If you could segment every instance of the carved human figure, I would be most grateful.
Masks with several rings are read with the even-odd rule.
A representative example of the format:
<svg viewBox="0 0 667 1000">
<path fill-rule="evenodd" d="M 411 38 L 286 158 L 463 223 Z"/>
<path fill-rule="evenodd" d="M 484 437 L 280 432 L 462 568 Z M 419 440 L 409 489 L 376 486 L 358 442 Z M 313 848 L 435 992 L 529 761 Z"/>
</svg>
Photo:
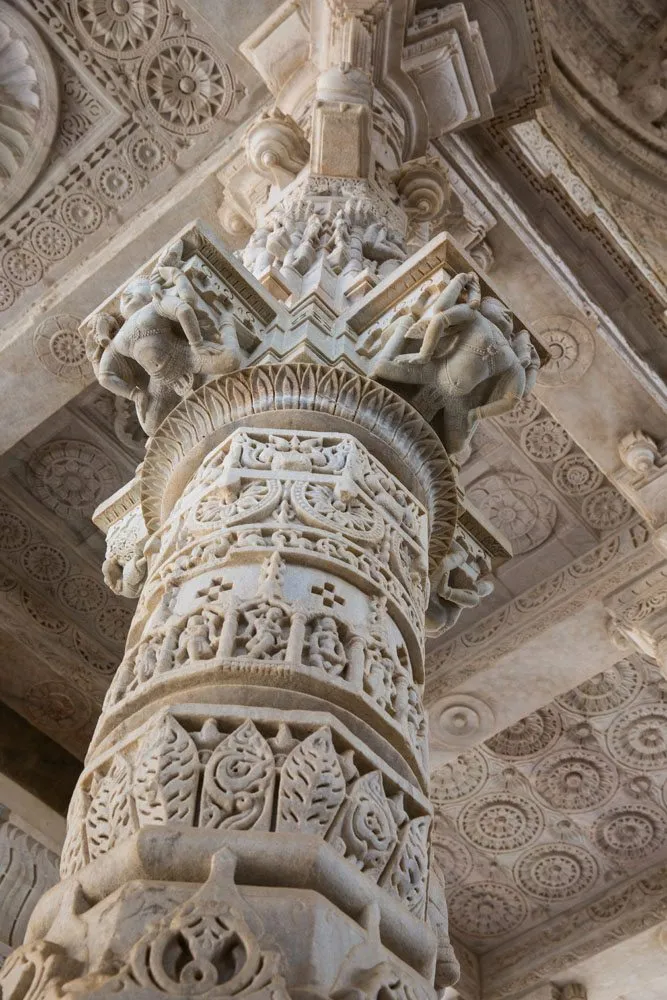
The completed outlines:
<svg viewBox="0 0 667 1000">
<path fill-rule="evenodd" d="M 214 655 L 211 624 L 203 615 L 192 615 L 179 638 L 176 659 L 179 665 L 188 661 L 210 660 Z"/>
<path fill-rule="evenodd" d="M 137 679 L 141 684 L 149 680 L 158 672 L 158 651 L 159 647 L 154 642 L 150 641 L 142 643 L 137 652 L 135 662 L 135 671 Z"/>
<path fill-rule="evenodd" d="M 215 330 L 211 322 L 204 324 L 209 339 L 205 339 L 200 318 L 195 308 L 197 294 L 190 280 L 177 264 L 178 245 L 167 252 L 150 276 L 133 279 L 122 291 L 119 309 L 123 322 L 104 312 L 97 314 L 87 340 L 87 351 L 98 380 L 103 387 L 134 402 L 140 424 L 147 434 L 152 434 L 181 397 L 185 396 L 208 376 L 233 371 L 240 366 L 243 356 L 238 342 L 233 316 L 230 309 L 223 310 Z"/>
<path fill-rule="evenodd" d="M 252 233 L 242 255 L 242 261 L 245 267 L 252 273 L 257 276 L 263 272 L 270 264 L 270 254 L 267 252 L 266 245 L 269 233 L 268 228 L 260 227 Z"/>
<path fill-rule="evenodd" d="M 414 685 L 410 684 L 408 690 L 406 717 L 406 723 L 411 743 L 415 746 L 424 730 L 424 715 L 418 691 Z"/>
<path fill-rule="evenodd" d="M 351 231 L 344 209 L 339 209 L 334 217 L 331 234 L 324 247 L 327 252 L 327 260 L 336 273 L 340 273 L 350 260 Z"/>
<path fill-rule="evenodd" d="M 395 664 L 387 657 L 381 655 L 379 651 L 370 649 L 365 666 L 364 686 L 366 691 L 381 708 L 386 708 L 390 700 L 391 680 Z"/>
<path fill-rule="evenodd" d="M 284 266 L 290 267 L 299 274 L 305 275 L 316 260 L 320 245 L 320 238 L 322 227 L 322 221 L 316 213 L 311 213 L 308 218 L 301 234 L 296 233 L 294 237 L 295 244 L 287 253 L 284 259 Z"/>
<path fill-rule="evenodd" d="M 406 675 L 399 673 L 394 678 L 395 689 L 394 708 L 394 716 L 396 721 L 400 726 L 404 726 L 407 722 L 410 705 L 410 686 L 409 679 Z"/>
<path fill-rule="evenodd" d="M 362 237 L 362 248 L 364 257 L 381 265 L 390 261 L 403 262 L 408 255 L 399 244 L 392 239 L 384 222 L 374 221 L 367 226 Z"/>
<path fill-rule="evenodd" d="M 423 386 L 411 400 L 427 419 L 435 420 L 448 453 L 455 455 L 466 446 L 479 420 L 509 412 L 534 384 L 540 362 L 525 330 L 514 337 L 512 315 L 499 300 L 491 296 L 482 298 L 478 278 L 474 273 L 455 275 L 429 305 L 425 314 L 408 326 L 407 314 L 385 331 L 371 374 L 392 381 Z M 402 353 L 410 340 L 421 340 L 421 347 L 417 353 Z M 423 299 L 412 307 L 413 314 L 422 309 Z"/>
<path fill-rule="evenodd" d="M 268 231 L 265 246 L 270 258 L 270 264 L 275 264 L 280 268 L 291 246 L 290 232 L 286 224 L 280 219 L 274 219 Z"/>
<path fill-rule="evenodd" d="M 337 623 L 332 617 L 327 616 L 321 618 L 312 624 L 308 641 L 307 654 L 307 662 L 312 666 L 332 674 L 340 674 L 346 664 L 346 656 L 344 647 L 339 637 Z"/>
<path fill-rule="evenodd" d="M 241 637 L 244 647 L 242 654 L 257 659 L 271 659 L 284 650 L 286 646 L 285 625 L 284 621 L 285 613 L 279 606 L 263 606 L 247 614 L 248 620 L 248 628 Z"/>
</svg>

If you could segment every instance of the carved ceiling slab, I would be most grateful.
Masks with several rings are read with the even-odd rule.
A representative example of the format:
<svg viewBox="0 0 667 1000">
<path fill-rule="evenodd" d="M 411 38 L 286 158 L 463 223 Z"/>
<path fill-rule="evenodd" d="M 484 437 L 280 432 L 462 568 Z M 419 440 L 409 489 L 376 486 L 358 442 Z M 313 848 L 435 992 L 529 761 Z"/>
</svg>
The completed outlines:
<svg viewBox="0 0 667 1000">
<path fill-rule="evenodd" d="M 450 921 L 454 935 L 480 956 L 484 1000 L 511 997 L 613 941 L 667 916 L 667 683 L 651 661 L 634 655 L 570 691 L 479 746 L 465 751 L 434 773 L 432 794 L 437 807 L 434 843 L 449 886 Z"/>
</svg>

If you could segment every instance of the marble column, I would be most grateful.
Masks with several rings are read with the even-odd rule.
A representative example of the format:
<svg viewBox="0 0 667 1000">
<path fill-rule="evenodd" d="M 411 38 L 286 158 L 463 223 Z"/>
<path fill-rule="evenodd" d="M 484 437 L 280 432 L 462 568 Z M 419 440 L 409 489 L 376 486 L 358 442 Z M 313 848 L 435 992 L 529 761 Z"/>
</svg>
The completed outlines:
<svg viewBox="0 0 667 1000">
<path fill-rule="evenodd" d="M 456 978 L 441 887 L 428 885 L 430 825 L 427 735 L 422 699 L 430 533 L 437 531 L 439 550 L 446 551 L 454 530 L 453 475 L 446 453 L 431 428 L 398 396 L 365 378 L 312 365 L 259 367 L 220 377 L 178 405 L 153 435 L 138 480 L 100 512 L 115 525 L 115 542 L 136 530 L 132 491 L 141 492 L 148 569 L 123 659 L 112 684 L 70 811 L 60 884 L 36 907 L 26 945 L 5 966 L 3 997 L 61 995 L 329 997 L 430 996 Z"/>
<path fill-rule="evenodd" d="M 460 10 L 452 24 L 418 20 L 408 32 L 408 2 L 331 0 L 311 6 L 310 46 L 300 46 L 284 86 L 271 63 L 294 34 L 287 4 L 242 46 L 247 57 L 277 91 L 277 106 L 250 124 L 221 177 L 226 189 L 218 218 L 243 256 L 233 255 L 201 223 L 193 223 L 153 257 L 86 320 L 87 351 L 100 384 L 133 402 L 149 442 L 136 478 L 95 512 L 95 521 L 107 536 L 106 582 L 139 604 L 70 808 L 61 882 L 43 897 L 33 914 L 24 946 L 11 956 L 2 972 L 2 1000 L 87 997 L 243 997 L 267 1000 L 430 1000 L 457 979 L 457 964 L 449 942 L 444 888 L 429 863 L 432 810 L 428 795 L 428 734 L 422 701 L 425 635 L 438 635 L 493 589 L 485 576 L 503 548 L 466 506 L 450 458 L 465 453 L 478 420 L 510 410 L 533 386 L 539 361 L 534 343 L 471 260 L 441 231 L 450 191 L 446 170 L 427 153 L 430 108 L 409 70 L 425 44 L 438 66 L 455 30 L 473 61 L 469 98 L 487 97 L 479 31 Z"/>
</svg>

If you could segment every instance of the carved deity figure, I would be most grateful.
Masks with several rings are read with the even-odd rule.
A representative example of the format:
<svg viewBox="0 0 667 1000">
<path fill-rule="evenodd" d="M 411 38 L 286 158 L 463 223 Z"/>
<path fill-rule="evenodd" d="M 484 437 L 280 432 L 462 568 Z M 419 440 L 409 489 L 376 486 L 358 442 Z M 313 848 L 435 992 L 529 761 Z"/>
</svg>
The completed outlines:
<svg viewBox="0 0 667 1000">
<path fill-rule="evenodd" d="M 350 257 L 351 231 L 344 209 L 339 209 L 333 220 L 331 235 L 325 245 L 328 262 L 336 273 L 340 273 L 349 261 Z"/>
<path fill-rule="evenodd" d="M 287 642 L 284 610 L 278 606 L 263 606 L 247 614 L 248 620 L 248 626 L 243 634 L 239 636 L 244 646 L 240 653 L 251 658 L 263 660 L 275 658 L 285 650 Z"/>
<path fill-rule="evenodd" d="M 332 675 L 341 673 L 346 663 L 345 649 L 339 637 L 337 623 L 332 617 L 325 616 L 313 623 L 307 645 L 307 661 L 309 665 L 324 670 Z"/>
<path fill-rule="evenodd" d="M 364 687 L 366 691 L 382 709 L 386 709 L 390 702 L 393 688 L 393 683 L 392 679 L 395 668 L 395 664 L 388 656 L 384 656 L 378 649 L 369 648 L 365 666 Z"/>
<path fill-rule="evenodd" d="M 305 275 L 316 260 L 320 245 L 320 239 L 322 227 L 322 221 L 316 213 L 310 213 L 302 232 L 296 231 L 293 237 L 293 245 L 284 257 L 284 266 L 290 267 L 301 275 Z"/>
<path fill-rule="evenodd" d="M 401 262 L 406 259 L 407 253 L 389 234 L 387 226 L 382 222 L 375 221 L 369 224 L 364 231 L 362 239 L 362 249 L 364 257 L 381 265 L 388 262 Z"/>
<path fill-rule="evenodd" d="M 269 235 L 268 229 L 262 227 L 255 230 L 250 237 L 242 255 L 242 261 L 244 266 L 256 276 L 262 273 L 270 265 L 271 259 L 266 247 L 267 240 Z"/>
<path fill-rule="evenodd" d="M 87 351 L 99 382 L 107 389 L 134 402 L 140 424 L 147 434 L 152 434 L 178 401 L 212 375 L 233 371 L 240 367 L 243 356 L 237 337 L 234 319 L 230 308 L 222 311 L 215 328 L 206 315 L 197 312 L 197 293 L 181 266 L 182 245 L 177 243 L 165 253 L 150 276 L 133 279 L 125 288 L 120 299 L 121 324 L 109 313 L 98 313 L 87 339 Z"/>
<path fill-rule="evenodd" d="M 179 665 L 188 661 L 210 660 L 214 655 L 211 625 L 203 615 L 192 615 L 189 620 L 179 639 L 176 659 Z"/>
<path fill-rule="evenodd" d="M 534 386 L 540 360 L 526 330 L 514 335 L 511 312 L 497 299 L 491 296 L 482 297 L 478 277 L 471 273 L 457 275 L 424 307 L 424 296 L 406 312 L 396 317 L 380 335 L 380 348 L 370 374 L 395 382 L 414 384 L 423 387 L 410 399 L 428 420 L 438 419 L 440 434 L 449 453 L 455 455 L 467 445 L 479 420 L 507 412 Z M 414 353 L 403 353 L 411 340 L 421 340 L 420 349 Z"/>
</svg>

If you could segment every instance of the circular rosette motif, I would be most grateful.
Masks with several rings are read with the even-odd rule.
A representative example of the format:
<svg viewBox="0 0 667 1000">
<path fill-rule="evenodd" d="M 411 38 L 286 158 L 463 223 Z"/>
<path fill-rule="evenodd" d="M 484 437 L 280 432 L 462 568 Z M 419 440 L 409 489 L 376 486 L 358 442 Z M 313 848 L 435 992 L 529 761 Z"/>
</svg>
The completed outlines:
<svg viewBox="0 0 667 1000">
<path fill-rule="evenodd" d="M 140 134 L 129 144 L 128 154 L 133 165 L 144 174 L 154 174 L 160 171 L 165 165 L 167 158 L 164 147 L 151 136 Z"/>
<path fill-rule="evenodd" d="M 226 487 L 218 487 L 206 493 L 199 501 L 195 509 L 194 518 L 197 527 L 206 529 L 260 521 L 269 515 L 280 501 L 282 494 L 282 484 L 277 480 L 248 480 L 238 493 Z"/>
<path fill-rule="evenodd" d="M 90 707 L 86 700 L 79 694 L 74 686 L 59 680 L 41 682 L 33 685 L 26 694 L 25 703 L 31 715 L 38 723 L 47 727 L 61 726 L 69 728 L 77 728 L 86 722 L 90 714 Z"/>
<path fill-rule="evenodd" d="M 0 509 L 0 549 L 7 551 L 17 551 L 24 547 L 28 542 L 30 538 L 30 530 L 27 524 L 16 514 L 6 509 Z"/>
<path fill-rule="evenodd" d="M 80 321 L 75 317 L 65 314 L 48 317 L 37 328 L 33 337 L 33 347 L 39 361 L 45 369 L 63 380 L 74 382 L 82 381 L 88 373 L 90 366 L 86 356 L 84 339 L 79 332 Z"/>
<path fill-rule="evenodd" d="M 548 495 L 540 491 L 532 477 L 510 471 L 486 475 L 472 484 L 468 492 L 471 503 L 485 514 L 494 526 L 498 528 L 512 544 L 513 551 L 518 555 L 535 549 L 549 537 L 556 524 L 557 516 L 556 504 Z"/>
<path fill-rule="evenodd" d="M 543 824 L 541 812 L 530 800 L 522 796 L 499 793 L 484 794 L 473 800 L 464 808 L 459 819 L 460 830 L 467 840 L 477 847 L 493 852 L 511 852 L 526 846 L 534 841 L 540 834 Z"/>
<path fill-rule="evenodd" d="M 559 751 L 540 763 L 533 774 L 534 787 L 541 798 L 552 808 L 569 812 L 585 811 L 599 807 L 609 801 L 618 787 L 618 776 L 615 769 L 603 754 L 584 749 Z"/>
<path fill-rule="evenodd" d="M 132 619 L 133 613 L 131 609 L 118 605 L 110 605 L 102 610 L 97 617 L 97 626 L 102 635 L 114 642 L 123 643 L 127 635 Z"/>
<path fill-rule="evenodd" d="M 65 517 L 74 513 L 89 515 L 100 501 L 111 493 L 117 486 L 118 473 L 116 468 L 99 449 L 84 441 L 56 441 L 49 442 L 34 452 L 29 461 L 28 468 L 33 493 L 48 508 Z"/>
<path fill-rule="evenodd" d="M 48 261 L 57 261 L 65 258 L 70 252 L 72 245 L 71 237 L 63 226 L 51 220 L 46 220 L 37 224 L 32 231 L 31 236 L 32 245 L 39 255 Z"/>
<path fill-rule="evenodd" d="M 452 893 L 449 902 L 449 913 L 452 925 L 463 934 L 480 938 L 497 937 L 517 930 L 525 920 L 527 913 L 527 907 L 523 895 L 513 886 L 491 882 L 479 882 L 472 885 L 464 885 Z"/>
<path fill-rule="evenodd" d="M 655 853 L 664 845 L 667 834 L 667 825 L 663 814 L 656 809 L 643 805 L 627 807 L 618 807 L 610 810 L 599 818 L 594 827 L 594 839 L 598 847 L 607 857 L 622 861 L 632 861 L 643 858 Z"/>
<path fill-rule="evenodd" d="M 525 892 L 538 899 L 548 901 L 569 899 L 581 895 L 592 887 L 598 876 L 598 867 L 592 855 L 587 851 L 576 845 L 556 843 L 539 845 L 526 852 L 516 863 L 514 870 L 516 881 Z"/>
<path fill-rule="evenodd" d="M 96 182 L 99 193 L 111 203 L 123 202 L 131 198 L 135 190 L 135 184 L 132 174 L 124 167 L 116 163 L 112 163 L 103 167 L 97 174 Z"/>
<path fill-rule="evenodd" d="M 164 40 L 157 51 L 143 66 L 140 81 L 140 90 L 146 105 L 161 125 L 170 131 L 188 135 L 206 131 L 217 117 L 224 116 L 232 106 L 236 92 L 230 69 L 223 63 L 219 62 L 213 52 L 204 42 L 193 39 L 183 40 L 175 37 Z"/>
<path fill-rule="evenodd" d="M 501 423 L 510 426 L 524 426 L 530 423 L 537 418 L 541 411 L 541 405 L 535 396 L 531 394 L 522 399 L 509 411 L 498 418 Z"/>
<path fill-rule="evenodd" d="M 534 422 L 524 429 L 521 435 L 521 444 L 526 452 L 537 461 L 544 462 L 554 462 L 564 457 L 572 445 L 572 440 L 564 429 L 552 417 L 546 417 Z"/>
<path fill-rule="evenodd" d="M 551 709 L 546 707 L 529 715 L 487 740 L 486 746 L 494 755 L 513 760 L 531 757 L 550 748 L 560 735 L 561 729 L 558 714 Z"/>
<path fill-rule="evenodd" d="M 460 753 L 457 757 L 438 768 L 432 777 L 431 797 L 437 806 L 467 798 L 481 789 L 486 780 L 488 772 L 486 762 L 482 754 L 477 749 L 470 749 Z"/>
<path fill-rule="evenodd" d="M 21 562 L 26 572 L 35 580 L 41 583 L 51 584 L 56 583 L 64 578 L 68 569 L 67 561 L 60 551 L 52 546 L 39 543 L 28 546 L 22 554 Z"/>
<path fill-rule="evenodd" d="M 362 494 L 344 499 L 338 497 L 334 488 L 326 483 L 316 483 L 296 482 L 292 488 L 292 502 L 301 520 L 310 525 L 329 531 L 335 530 L 352 539 L 370 544 L 376 544 L 382 540 L 385 530 L 385 523 L 380 513 L 373 509 Z"/>
<path fill-rule="evenodd" d="M 610 531 L 617 529 L 628 520 L 632 513 L 632 508 L 620 493 L 613 486 L 606 486 L 589 495 L 585 500 L 582 509 L 584 515 L 593 528 L 601 532 Z"/>
<path fill-rule="evenodd" d="M 21 287 L 28 287 L 38 283 L 43 274 L 43 266 L 38 256 L 25 246 L 20 246 L 9 250 L 3 257 L 2 264 L 4 271 L 8 278 Z"/>
<path fill-rule="evenodd" d="M 578 381 L 590 366 L 594 355 L 594 339 L 588 328 L 579 320 L 574 317 L 563 315 L 545 317 L 533 324 L 532 329 L 551 356 L 545 365 L 543 364 L 538 374 L 538 383 L 547 386 L 560 386 Z"/>
<path fill-rule="evenodd" d="M 88 576 L 77 574 L 67 577 L 62 583 L 59 589 L 59 595 L 64 604 L 74 612 L 84 614 L 89 614 L 100 610 L 106 602 L 106 594 L 104 588 Z"/>
<path fill-rule="evenodd" d="M 494 716 L 489 706 L 478 697 L 468 694 L 458 694 L 444 697 L 432 705 L 429 713 L 431 722 L 431 740 L 435 749 L 475 745 L 493 728 Z"/>
<path fill-rule="evenodd" d="M 553 474 L 553 482 L 561 492 L 569 496 L 585 496 L 597 489 L 603 483 L 603 475 L 590 459 L 580 453 L 566 456 L 557 462 Z"/>
<path fill-rule="evenodd" d="M 632 701 L 641 688 L 642 680 L 639 669 L 629 660 L 624 660 L 617 663 L 607 671 L 599 673 L 572 690 L 556 698 L 556 703 L 566 710 L 589 716 L 597 716 L 617 711 Z"/>
<path fill-rule="evenodd" d="M 163 28 L 166 8 L 157 0 L 78 0 L 73 6 L 73 14 L 76 27 L 92 48 L 104 55 L 124 59 L 137 57 L 143 54 L 151 41 Z"/>
<path fill-rule="evenodd" d="M 61 215 L 67 227 L 75 233 L 81 235 L 89 235 L 99 228 L 103 220 L 103 214 L 99 204 L 85 192 L 75 191 L 64 199 L 60 207 Z"/>
<path fill-rule="evenodd" d="M 642 771 L 667 769 L 667 704 L 663 702 L 638 705 L 626 711 L 615 720 L 609 730 L 607 737 L 609 750 L 615 760 L 627 767 L 638 769 Z"/>
</svg>

